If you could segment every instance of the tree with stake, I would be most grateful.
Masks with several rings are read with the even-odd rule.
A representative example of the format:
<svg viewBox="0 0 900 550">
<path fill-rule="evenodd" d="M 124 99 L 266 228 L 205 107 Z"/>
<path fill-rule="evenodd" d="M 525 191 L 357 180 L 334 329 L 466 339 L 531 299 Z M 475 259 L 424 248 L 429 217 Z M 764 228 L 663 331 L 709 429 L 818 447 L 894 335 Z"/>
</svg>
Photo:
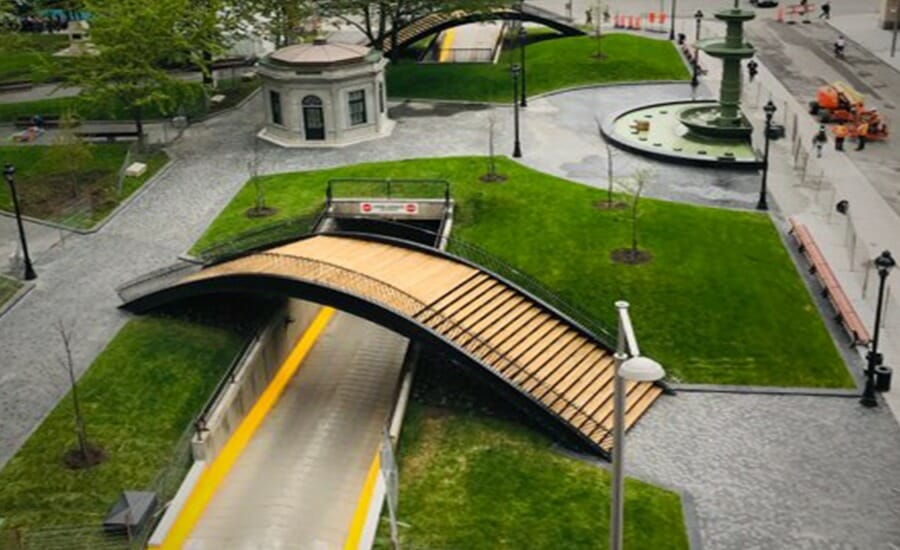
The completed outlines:
<svg viewBox="0 0 900 550">
<path fill-rule="evenodd" d="M 631 248 L 617 249 L 612 252 L 612 259 L 618 263 L 635 264 L 641 264 L 649 262 L 651 258 L 650 252 L 639 250 L 638 245 L 638 209 L 643 190 L 647 184 L 652 180 L 655 175 L 651 169 L 647 168 L 642 168 L 635 171 L 630 179 L 629 190 L 632 195 L 629 214 L 629 219 L 631 226 Z"/>
<path fill-rule="evenodd" d="M 252 137 L 253 141 L 252 158 L 247 162 L 249 177 L 254 189 L 255 195 L 254 206 L 247 211 L 247 216 L 253 218 L 270 216 L 276 213 L 277 209 L 268 207 L 266 203 L 266 196 L 263 181 L 259 174 L 260 167 L 264 159 L 264 155 L 260 148 L 260 140 L 255 138 L 255 132 Z"/>
<path fill-rule="evenodd" d="M 497 167 L 495 149 L 495 141 L 497 120 L 495 114 L 491 113 L 488 118 L 488 172 L 480 177 L 481 181 L 486 182 L 498 182 L 506 180 L 506 176 L 497 172 Z"/>
<path fill-rule="evenodd" d="M 79 403 L 77 383 L 71 347 L 73 332 L 62 321 L 58 321 L 56 327 L 61 339 L 64 350 L 64 357 L 60 360 L 67 372 L 73 404 L 74 421 L 78 447 L 70 450 L 64 455 L 64 461 L 71 469 L 85 469 L 95 466 L 104 460 L 104 454 L 102 450 L 90 444 L 87 437 L 86 424 Z"/>
<path fill-rule="evenodd" d="M 77 136 L 74 131 L 77 121 L 71 112 L 66 112 L 60 119 L 60 128 L 53 140 L 53 145 L 47 149 L 43 157 L 44 163 L 48 166 L 60 167 L 65 171 L 62 172 L 69 185 L 71 199 L 79 196 L 79 184 L 89 164 L 94 156 L 92 146 Z"/>
</svg>

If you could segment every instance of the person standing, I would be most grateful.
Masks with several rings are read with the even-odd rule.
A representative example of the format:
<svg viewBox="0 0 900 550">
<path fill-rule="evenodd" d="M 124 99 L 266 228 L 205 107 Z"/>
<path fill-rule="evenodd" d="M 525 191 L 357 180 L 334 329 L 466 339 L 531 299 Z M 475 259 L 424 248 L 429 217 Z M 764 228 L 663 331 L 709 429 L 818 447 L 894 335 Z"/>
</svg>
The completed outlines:
<svg viewBox="0 0 900 550">
<path fill-rule="evenodd" d="M 749 82 L 752 83 L 758 73 L 758 63 L 752 58 L 748 63 L 747 67 L 749 75 Z"/>
<path fill-rule="evenodd" d="M 830 19 L 830 9 L 831 11 L 830 1 L 826 0 L 821 6 L 821 11 L 819 15 L 819 19 L 823 18 L 827 20 Z"/>
<path fill-rule="evenodd" d="M 822 151 L 824 146 L 827 142 L 827 136 L 826 129 L 824 125 L 820 125 L 819 130 L 813 138 L 813 144 L 816 150 L 817 158 L 822 158 Z"/>
<path fill-rule="evenodd" d="M 590 8 L 585 10 L 585 15 L 586 25 L 590 26 L 592 24 L 593 14 L 591 9 Z"/>
<path fill-rule="evenodd" d="M 864 149 L 868 138 L 869 126 L 867 122 L 863 121 L 859 125 L 857 129 L 857 146 L 856 150 L 860 151 Z"/>
<path fill-rule="evenodd" d="M 834 127 L 833 131 L 835 136 L 835 151 L 843 151 L 843 145 L 846 138 L 849 132 L 847 125 L 842 123 Z"/>
</svg>

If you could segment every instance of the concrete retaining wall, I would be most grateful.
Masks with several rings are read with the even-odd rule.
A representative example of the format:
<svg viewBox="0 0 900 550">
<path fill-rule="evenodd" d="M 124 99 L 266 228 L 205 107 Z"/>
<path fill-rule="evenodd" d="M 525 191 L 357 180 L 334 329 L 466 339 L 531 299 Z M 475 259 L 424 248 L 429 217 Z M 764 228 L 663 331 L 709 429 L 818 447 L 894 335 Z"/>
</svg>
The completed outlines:
<svg viewBox="0 0 900 550">
<path fill-rule="evenodd" d="M 211 462 L 254 404 L 261 393 L 268 385 L 280 366 L 312 321 L 320 308 L 318 304 L 288 298 L 279 309 L 246 354 L 242 365 L 237 368 L 233 381 L 222 393 L 218 401 L 206 418 L 206 430 L 192 440 L 194 460 Z"/>
</svg>

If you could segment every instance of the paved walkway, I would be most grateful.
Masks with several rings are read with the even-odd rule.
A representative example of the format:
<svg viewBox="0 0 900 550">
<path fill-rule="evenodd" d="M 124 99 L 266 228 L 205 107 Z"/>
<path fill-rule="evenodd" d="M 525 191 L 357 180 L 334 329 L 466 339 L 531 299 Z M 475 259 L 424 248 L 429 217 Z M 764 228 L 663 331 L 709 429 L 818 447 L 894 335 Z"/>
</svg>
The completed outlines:
<svg viewBox="0 0 900 550">
<path fill-rule="evenodd" d="M 406 339 L 388 330 L 348 314 L 338 312 L 241 456 L 216 493 L 185 545 L 185 550 L 227 549 L 334 549 L 343 547 L 372 461 L 379 447 L 385 422 L 390 413 L 407 343 Z"/>
<path fill-rule="evenodd" d="M 879 15 L 875 13 L 864 13 L 860 14 L 844 15 L 833 17 L 829 23 L 838 32 L 842 34 L 896 70 L 900 70 L 900 39 L 898 39 L 897 50 L 892 58 L 891 53 L 891 46 L 893 38 L 893 30 L 884 30 L 879 23 Z"/>
</svg>

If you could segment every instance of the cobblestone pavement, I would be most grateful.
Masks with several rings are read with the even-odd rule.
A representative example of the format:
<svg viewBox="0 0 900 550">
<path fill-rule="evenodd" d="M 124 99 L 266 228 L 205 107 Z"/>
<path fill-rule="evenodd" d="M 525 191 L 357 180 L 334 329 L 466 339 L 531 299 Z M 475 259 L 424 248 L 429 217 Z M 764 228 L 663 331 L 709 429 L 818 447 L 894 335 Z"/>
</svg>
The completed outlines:
<svg viewBox="0 0 900 550">
<path fill-rule="evenodd" d="M 674 397 L 663 396 L 629 434 L 626 450 L 628 474 L 690 492 L 694 498 L 703 550 L 843 550 L 860 549 L 895 550 L 900 548 L 900 448 L 900 429 L 888 408 L 864 409 L 856 399 L 843 398 L 681 393 Z"/>
</svg>

